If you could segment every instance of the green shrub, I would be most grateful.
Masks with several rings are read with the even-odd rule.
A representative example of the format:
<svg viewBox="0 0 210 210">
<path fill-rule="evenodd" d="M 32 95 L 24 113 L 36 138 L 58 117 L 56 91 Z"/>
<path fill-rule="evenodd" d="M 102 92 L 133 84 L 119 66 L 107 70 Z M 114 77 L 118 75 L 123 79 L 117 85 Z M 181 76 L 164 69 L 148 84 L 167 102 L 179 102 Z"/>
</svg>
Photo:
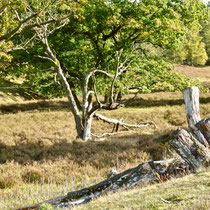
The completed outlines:
<svg viewBox="0 0 210 210">
<path fill-rule="evenodd" d="M 50 204 L 49 204 L 45 203 L 47 204 L 43 204 L 40 206 L 40 210 L 55 210 L 55 208 Z"/>
</svg>

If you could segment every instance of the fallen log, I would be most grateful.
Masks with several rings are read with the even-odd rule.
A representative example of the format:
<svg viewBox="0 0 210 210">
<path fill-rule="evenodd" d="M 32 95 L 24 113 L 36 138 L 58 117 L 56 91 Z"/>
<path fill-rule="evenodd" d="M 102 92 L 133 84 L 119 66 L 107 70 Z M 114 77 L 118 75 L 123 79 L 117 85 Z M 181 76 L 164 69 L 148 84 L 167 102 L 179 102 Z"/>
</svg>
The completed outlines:
<svg viewBox="0 0 210 210">
<path fill-rule="evenodd" d="M 173 175 L 183 174 L 189 172 L 189 168 L 187 164 L 183 160 L 179 159 L 169 159 L 171 160 L 159 161 L 151 161 L 143 163 L 134 168 L 130 169 L 118 174 L 95 185 L 76 191 L 70 192 L 65 196 L 59 197 L 45 201 L 41 203 L 34 205 L 17 209 L 20 210 L 34 210 L 39 209 L 41 205 L 46 204 L 50 204 L 56 207 L 61 208 L 73 206 L 86 203 L 95 198 L 108 191 L 117 191 L 120 189 L 127 189 L 136 186 L 143 186 L 147 184 L 166 180 Z"/>
<path fill-rule="evenodd" d="M 193 170 L 194 171 L 196 171 L 199 167 L 203 165 L 208 166 L 210 163 L 210 151 L 208 147 L 206 147 L 202 144 L 189 133 L 185 130 L 183 129 L 179 129 L 172 133 L 172 135 L 173 137 L 170 143 L 175 150 L 189 165 Z"/>
<path fill-rule="evenodd" d="M 208 142 L 209 146 L 210 144 L 210 118 L 205 118 L 207 119 L 204 119 L 198 122 L 198 124 L 197 122 L 195 126 L 199 129 Z"/>
</svg>

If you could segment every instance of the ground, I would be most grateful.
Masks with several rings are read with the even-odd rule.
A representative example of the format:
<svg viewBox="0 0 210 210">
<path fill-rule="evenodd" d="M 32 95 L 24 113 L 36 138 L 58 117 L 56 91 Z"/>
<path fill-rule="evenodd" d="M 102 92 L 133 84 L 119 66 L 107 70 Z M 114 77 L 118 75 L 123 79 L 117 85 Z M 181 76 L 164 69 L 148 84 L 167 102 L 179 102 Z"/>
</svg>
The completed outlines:
<svg viewBox="0 0 210 210">
<path fill-rule="evenodd" d="M 105 196 L 103 196 L 89 203 L 89 204 L 74 208 L 76 210 L 91 210 L 95 209 L 100 210 L 115 210 L 128 209 L 149 210 L 178 209 L 176 210 L 185 209 L 197 209 L 208 210 L 210 206 L 210 169 L 204 169 L 195 174 L 190 175 L 180 178 L 173 178 L 165 183 L 161 183 L 148 186 L 140 188 L 140 187 L 125 191 L 121 191 L 117 193 L 111 193 Z"/>
<path fill-rule="evenodd" d="M 174 67 L 176 71 L 178 71 L 180 73 L 184 74 L 189 77 L 193 78 L 197 78 L 201 81 L 204 86 L 209 88 L 210 86 L 210 66 L 198 67 L 189 66 L 183 65 L 175 65 Z"/>
<path fill-rule="evenodd" d="M 179 127 L 187 128 L 186 116 L 183 98 L 181 92 L 167 93 L 163 92 L 148 94 L 141 94 L 132 102 L 125 107 L 112 112 L 106 111 L 100 112 L 108 117 L 119 118 L 124 118 L 127 122 L 134 123 L 153 120 L 157 124 L 157 128 L 150 127 L 125 134 L 120 134 L 115 137 L 106 138 L 87 142 L 75 138 L 76 135 L 75 126 L 72 114 L 69 110 L 66 99 L 40 100 L 23 100 L 25 97 L 19 93 L 17 98 L 14 94 L 3 91 L 0 100 L 0 134 L 0 209 L 15 209 L 19 207 L 39 202 L 93 184 L 105 179 L 111 168 L 115 168 L 120 172 L 139 164 L 150 159 L 157 160 L 174 156 L 175 155 L 168 143 L 170 139 L 171 132 Z M 130 201 L 135 204 L 131 209 L 136 209 L 139 200 L 130 200 L 133 194 L 148 200 L 145 191 L 154 192 L 151 199 L 151 203 L 144 204 L 148 208 L 153 209 L 161 203 L 160 209 L 168 207 L 179 210 L 184 201 L 187 209 L 191 200 L 196 209 L 196 200 L 192 199 L 186 193 L 186 198 L 173 207 L 165 204 L 159 199 L 158 189 L 168 189 L 173 185 L 177 190 L 178 195 L 174 191 L 164 194 L 164 190 L 161 195 L 163 199 L 169 200 L 173 200 L 173 194 L 179 198 L 179 189 L 183 182 L 174 180 L 171 184 L 163 184 L 152 186 L 143 190 L 137 188 L 130 192 L 129 191 L 117 193 L 112 198 L 117 200 L 111 200 L 112 195 L 100 199 L 102 209 L 106 209 L 105 206 L 108 205 L 107 209 L 113 209 L 112 205 L 116 203 L 116 209 L 128 205 Z M 200 80 L 208 86 L 210 78 L 210 67 L 198 69 L 202 72 L 198 75 L 194 68 L 178 66 L 177 69 L 190 76 L 195 77 L 199 76 Z M 210 93 L 201 93 L 201 114 L 202 118 L 209 117 L 210 109 Z M 203 178 L 207 184 L 203 184 L 201 188 L 194 185 L 195 189 L 195 193 L 206 196 L 201 192 L 209 192 L 209 170 L 201 172 Z M 99 134 L 105 131 L 109 132 L 113 129 L 110 125 L 96 120 L 93 125 L 93 132 Z M 199 205 L 205 210 L 208 200 L 200 203 Z M 89 205 L 89 210 L 97 207 L 96 201 Z M 125 200 L 127 204 L 120 203 L 120 196 L 125 196 Z M 196 175 L 191 175 L 187 180 L 196 179 Z M 186 182 L 186 191 L 191 182 Z M 205 68 L 205 75 L 201 70 Z M 106 203 L 107 199 L 111 201 Z M 88 208 L 84 206 L 80 208 Z"/>
</svg>

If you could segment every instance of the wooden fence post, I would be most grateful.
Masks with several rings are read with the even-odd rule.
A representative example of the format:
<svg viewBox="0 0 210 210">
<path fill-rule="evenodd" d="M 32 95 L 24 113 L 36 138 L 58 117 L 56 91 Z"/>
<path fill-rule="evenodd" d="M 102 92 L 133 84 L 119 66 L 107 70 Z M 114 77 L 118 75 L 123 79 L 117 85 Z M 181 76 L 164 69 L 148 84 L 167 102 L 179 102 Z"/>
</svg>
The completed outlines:
<svg viewBox="0 0 210 210">
<path fill-rule="evenodd" d="M 206 146 L 209 146 L 208 142 L 201 131 L 199 129 L 196 125 L 197 123 L 201 121 L 200 113 L 199 100 L 199 91 L 198 87 L 189 87 L 183 90 L 183 94 L 184 98 L 186 111 L 188 124 L 189 130 L 195 138 L 199 140 L 200 142 Z"/>
</svg>

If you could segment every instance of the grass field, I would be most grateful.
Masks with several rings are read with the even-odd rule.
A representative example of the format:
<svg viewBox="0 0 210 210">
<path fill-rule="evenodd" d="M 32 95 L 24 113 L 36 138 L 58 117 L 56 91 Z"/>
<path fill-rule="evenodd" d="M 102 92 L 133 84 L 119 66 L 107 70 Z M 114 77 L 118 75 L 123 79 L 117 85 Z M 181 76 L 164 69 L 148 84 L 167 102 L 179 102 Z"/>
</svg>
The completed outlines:
<svg viewBox="0 0 210 210">
<path fill-rule="evenodd" d="M 184 74 L 189 77 L 194 78 L 198 78 L 204 86 L 210 88 L 210 66 L 200 67 L 196 67 L 180 65 L 175 65 L 175 70 L 179 72 L 180 73 Z"/>
<path fill-rule="evenodd" d="M 174 154 L 168 143 L 170 139 L 171 132 L 179 127 L 187 128 L 185 109 L 182 94 L 178 92 L 173 93 L 161 93 L 141 94 L 133 101 L 125 107 L 111 112 L 107 111 L 100 112 L 108 117 L 117 118 L 124 118 L 126 122 L 135 123 L 153 120 L 157 124 L 157 128 L 150 127 L 125 134 L 119 134 L 114 137 L 107 138 L 85 142 L 76 138 L 75 126 L 72 114 L 69 110 L 66 99 L 42 100 L 37 100 L 23 101 L 22 98 L 17 101 L 12 100 L 8 103 L 5 96 L 1 98 L 0 103 L 0 176 L 0 209 L 14 209 L 42 201 L 96 183 L 104 179 L 112 167 L 116 168 L 120 172 L 139 164 L 150 159 L 157 160 L 173 156 Z M 167 189 L 174 184 L 167 183 L 153 186 L 140 191 L 139 189 L 114 194 L 111 201 L 112 195 L 100 199 L 102 209 L 113 209 L 113 206 L 116 202 L 116 209 L 120 209 L 125 205 L 125 209 L 129 209 L 129 205 L 129 201 L 134 204 L 130 209 L 137 209 L 137 203 L 142 201 L 130 199 L 136 195 L 147 200 L 149 199 L 146 194 L 147 190 L 151 193 L 151 204 L 143 204 L 142 207 L 153 209 L 158 208 L 180 209 L 180 205 L 186 202 L 186 210 L 189 206 L 188 201 L 193 201 L 195 209 L 197 200 L 191 200 L 187 194 L 185 198 L 175 206 L 165 205 L 164 202 L 159 201 L 158 189 Z M 201 93 L 201 114 L 202 118 L 209 117 L 210 109 L 210 93 Z M 93 133 L 98 134 L 111 131 L 112 127 L 108 124 L 98 121 L 94 121 L 93 126 Z M 207 180 L 207 184 L 202 184 L 202 189 L 198 188 L 193 193 L 206 192 L 209 188 L 209 170 L 200 173 L 204 180 Z M 170 200 L 174 192 L 165 195 L 163 190 L 161 195 L 163 199 Z M 82 206 L 81 208 L 98 209 L 96 201 L 86 207 Z M 179 181 L 172 180 L 177 189 L 178 194 L 180 185 Z M 120 201 L 121 196 L 125 197 L 126 204 L 121 204 Z M 200 203 L 199 207 L 206 208 L 206 201 Z M 185 179 L 192 180 L 196 179 L 196 176 L 192 175 Z M 189 182 L 189 186 L 196 186 Z M 188 185 L 182 185 L 187 188 Z"/>
<path fill-rule="evenodd" d="M 141 188 L 137 187 L 133 189 L 125 191 L 121 191 L 116 193 L 111 193 L 107 195 L 93 201 L 86 205 L 75 208 L 73 209 L 77 210 L 103 210 L 107 209 L 112 210 L 119 210 L 124 209 L 129 210 L 133 209 L 137 210 L 152 210 L 175 209 L 179 210 L 192 209 L 208 210 L 210 207 L 210 169 L 205 169 L 195 174 L 186 176 L 184 177 L 170 180 L 165 183 L 161 183 Z"/>
</svg>

